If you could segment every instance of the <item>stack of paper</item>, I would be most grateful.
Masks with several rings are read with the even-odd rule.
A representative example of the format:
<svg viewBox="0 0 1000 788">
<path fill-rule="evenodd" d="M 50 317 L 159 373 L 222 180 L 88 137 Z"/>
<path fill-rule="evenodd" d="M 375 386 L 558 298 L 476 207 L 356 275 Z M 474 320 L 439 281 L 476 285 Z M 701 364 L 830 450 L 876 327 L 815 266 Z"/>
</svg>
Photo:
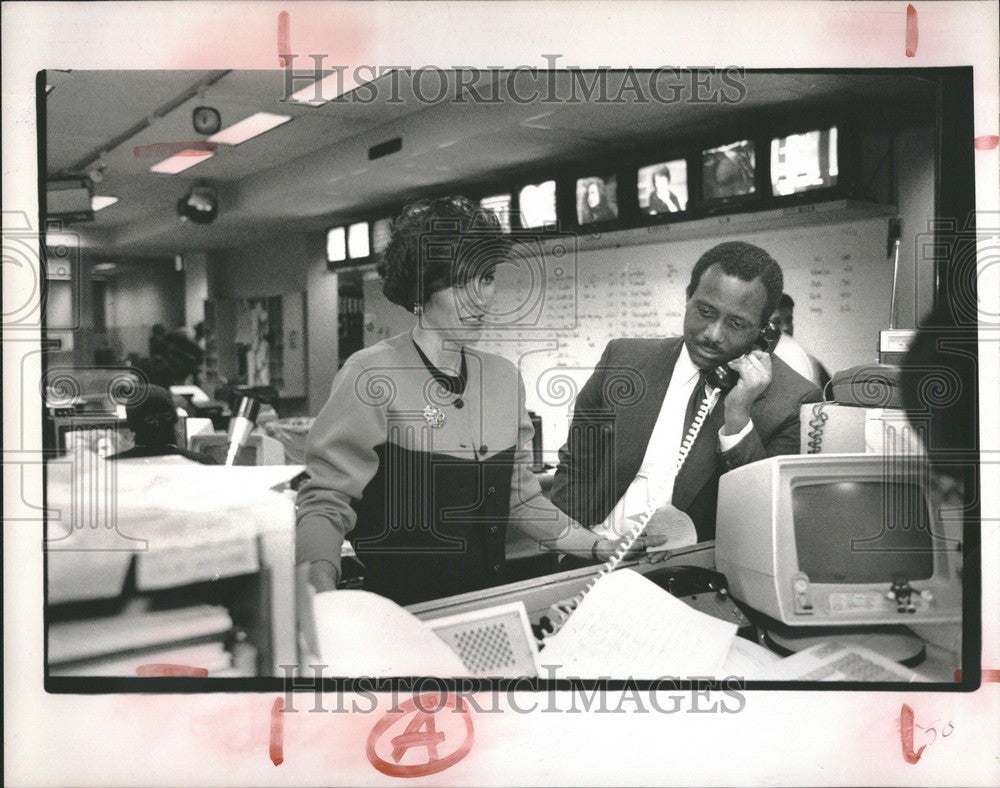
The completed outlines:
<svg viewBox="0 0 1000 788">
<path fill-rule="evenodd" d="M 53 623 L 48 627 L 49 665 L 79 661 L 160 646 L 176 645 L 198 639 L 226 633 L 232 628 L 233 623 L 225 607 L 210 605 L 199 605 L 180 609 L 122 615 L 100 618 Z"/>
<path fill-rule="evenodd" d="M 539 655 L 539 663 L 545 670 L 553 670 L 556 678 L 598 679 L 604 677 L 623 679 L 652 680 L 665 677 L 719 676 L 736 637 L 736 626 L 694 610 L 633 570 L 619 570 L 606 576 L 597 583 L 557 633 L 545 641 L 545 647 Z"/>
</svg>

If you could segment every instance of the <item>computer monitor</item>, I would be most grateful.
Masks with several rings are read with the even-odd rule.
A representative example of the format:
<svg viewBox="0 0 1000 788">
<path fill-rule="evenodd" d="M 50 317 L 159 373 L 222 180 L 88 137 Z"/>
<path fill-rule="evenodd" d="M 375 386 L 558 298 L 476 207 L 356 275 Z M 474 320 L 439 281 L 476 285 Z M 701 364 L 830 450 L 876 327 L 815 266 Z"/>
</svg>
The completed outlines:
<svg viewBox="0 0 1000 788">
<path fill-rule="evenodd" d="M 869 454 L 777 456 L 736 468 L 720 477 L 716 529 L 716 568 L 727 576 L 732 597 L 788 627 L 833 627 L 956 622 L 961 621 L 961 524 L 948 524 L 946 534 L 932 507 L 926 467 L 903 458 Z"/>
</svg>

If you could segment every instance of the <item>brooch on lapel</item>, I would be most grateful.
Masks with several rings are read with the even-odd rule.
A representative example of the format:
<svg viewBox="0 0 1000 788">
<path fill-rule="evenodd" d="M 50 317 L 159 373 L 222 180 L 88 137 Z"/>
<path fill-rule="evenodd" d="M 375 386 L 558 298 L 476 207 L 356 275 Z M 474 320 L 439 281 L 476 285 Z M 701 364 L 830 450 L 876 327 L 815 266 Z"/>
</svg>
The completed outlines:
<svg viewBox="0 0 1000 788">
<path fill-rule="evenodd" d="M 445 413 L 439 408 L 432 405 L 427 405 L 423 410 L 423 415 L 428 424 L 433 428 L 441 428 L 445 420 Z"/>
</svg>

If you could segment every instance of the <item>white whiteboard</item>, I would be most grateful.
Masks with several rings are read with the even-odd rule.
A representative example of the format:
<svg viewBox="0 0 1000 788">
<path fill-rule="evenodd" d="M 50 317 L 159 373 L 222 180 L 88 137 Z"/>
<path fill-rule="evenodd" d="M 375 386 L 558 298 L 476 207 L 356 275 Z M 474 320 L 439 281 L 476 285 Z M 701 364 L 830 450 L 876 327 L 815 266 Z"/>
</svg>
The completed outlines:
<svg viewBox="0 0 1000 788">
<path fill-rule="evenodd" d="M 721 240 L 713 237 L 574 251 L 572 237 L 563 243 L 546 242 L 545 253 L 519 255 L 516 266 L 501 266 L 497 273 L 498 303 L 495 309 L 509 323 L 481 343 L 479 348 L 505 356 L 520 366 L 526 387 L 527 407 L 542 415 L 545 450 L 550 462 L 564 440 L 577 391 L 588 378 L 608 341 L 622 336 L 666 337 L 680 335 L 689 272 L 700 255 Z M 892 262 L 885 257 L 888 218 L 876 217 L 803 227 L 741 233 L 732 237 L 762 246 L 783 266 L 785 289 L 795 300 L 795 338 L 831 371 L 876 360 L 879 331 L 887 327 L 892 281 Z M 412 316 L 384 300 L 378 280 L 365 278 L 366 346 L 412 326 Z"/>
</svg>

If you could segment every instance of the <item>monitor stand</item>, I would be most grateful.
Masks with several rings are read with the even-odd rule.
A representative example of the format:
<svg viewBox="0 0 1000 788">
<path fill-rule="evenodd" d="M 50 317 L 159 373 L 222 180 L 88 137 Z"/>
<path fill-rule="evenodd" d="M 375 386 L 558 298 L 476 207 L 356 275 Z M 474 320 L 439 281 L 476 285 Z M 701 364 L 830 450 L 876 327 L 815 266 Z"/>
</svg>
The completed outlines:
<svg viewBox="0 0 1000 788">
<path fill-rule="evenodd" d="M 764 642 L 771 650 L 785 657 L 818 644 L 833 641 L 837 641 L 870 649 L 887 658 L 912 669 L 922 663 L 926 657 L 926 649 L 923 641 L 902 625 L 808 628 L 784 626 L 775 622 L 768 622 L 764 631 Z"/>
</svg>

